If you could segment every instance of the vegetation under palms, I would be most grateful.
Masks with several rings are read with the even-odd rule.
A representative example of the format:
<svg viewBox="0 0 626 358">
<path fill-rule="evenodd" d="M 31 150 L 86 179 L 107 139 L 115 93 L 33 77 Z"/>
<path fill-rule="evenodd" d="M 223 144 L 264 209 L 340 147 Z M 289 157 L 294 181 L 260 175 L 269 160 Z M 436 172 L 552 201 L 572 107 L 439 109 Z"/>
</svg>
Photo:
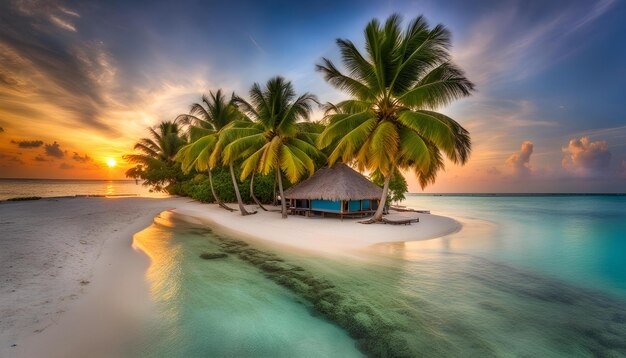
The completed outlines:
<svg viewBox="0 0 626 358">
<path fill-rule="evenodd" d="M 339 160 L 356 163 L 360 170 L 378 171 L 384 176 L 383 192 L 378 209 L 371 221 L 381 220 L 388 193 L 389 183 L 396 171 L 414 171 L 422 187 L 434 182 L 437 172 L 444 167 L 442 151 L 453 163 L 465 164 L 472 149 L 469 134 L 459 123 L 435 110 L 459 98 L 470 95 L 474 86 L 450 60 L 450 33 L 442 24 L 431 28 L 422 16 L 412 20 L 403 33 L 400 26 L 401 20 L 398 15 L 392 15 L 382 26 L 375 18 L 365 28 L 365 54 L 361 53 L 351 41 L 342 39 L 337 40 L 345 70 L 341 71 L 329 60 L 324 58 L 317 68 L 330 84 L 350 94 L 353 98 L 329 106 L 328 125 L 318 139 L 318 144 L 322 149 L 333 145 L 328 159 L 330 166 Z"/>
<path fill-rule="evenodd" d="M 276 77 L 269 80 L 263 89 L 257 82 L 253 85 L 249 93 L 250 102 L 238 97 L 233 100 L 242 111 L 254 121 L 250 123 L 240 123 L 232 128 L 226 129 L 220 139 L 227 143 L 223 152 L 223 160 L 229 162 L 243 158 L 241 178 L 243 179 L 254 173 L 267 174 L 275 170 L 277 177 L 283 218 L 287 218 L 287 210 L 283 190 L 282 173 L 292 183 L 297 182 L 305 174 L 312 175 L 315 169 L 314 158 L 320 154 L 314 144 L 315 134 L 310 132 L 311 126 L 300 120 L 308 120 L 313 105 L 317 103 L 316 97 L 308 93 L 297 97 L 292 84 L 281 77 Z"/>
</svg>

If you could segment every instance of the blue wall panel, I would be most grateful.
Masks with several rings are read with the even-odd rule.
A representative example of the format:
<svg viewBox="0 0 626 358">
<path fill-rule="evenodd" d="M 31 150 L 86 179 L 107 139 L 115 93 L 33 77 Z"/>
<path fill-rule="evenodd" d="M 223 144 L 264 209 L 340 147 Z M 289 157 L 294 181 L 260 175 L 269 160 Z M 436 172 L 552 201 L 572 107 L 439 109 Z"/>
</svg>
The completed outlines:
<svg viewBox="0 0 626 358">
<path fill-rule="evenodd" d="M 351 200 L 349 203 L 349 211 L 353 212 L 358 211 L 360 211 L 360 200 Z"/>
<path fill-rule="evenodd" d="M 340 212 L 341 210 L 341 202 L 339 201 L 323 200 L 312 200 L 312 209 L 315 210 L 333 211 Z"/>
</svg>

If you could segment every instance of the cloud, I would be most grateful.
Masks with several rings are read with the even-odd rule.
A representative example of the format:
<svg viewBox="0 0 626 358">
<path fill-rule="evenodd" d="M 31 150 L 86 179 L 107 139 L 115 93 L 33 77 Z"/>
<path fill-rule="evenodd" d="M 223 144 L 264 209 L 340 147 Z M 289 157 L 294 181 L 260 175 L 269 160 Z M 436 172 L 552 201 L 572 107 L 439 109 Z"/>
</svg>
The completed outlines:
<svg viewBox="0 0 626 358">
<path fill-rule="evenodd" d="M 54 157 L 59 159 L 64 157 L 64 153 L 60 148 L 60 146 L 56 141 L 52 144 L 45 144 L 45 151 L 46 155 Z"/>
<path fill-rule="evenodd" d="M 591 142 L 588 137 L 582 137 L 579 139 L 571 139 L 567 146 L 562 147 L 562 151 L 564 155 L 561 163 L 563 168 L 574 174 L 584 176 L 595 176 L 605 174 L 608 172 L 610 165 L 611 153 L 608 148 L 607 141 L 597 141 Z"/>
<path fill-rule="evenodd" d="M 533 142 L 527 140 L 522 143 L 520 152 L 512 154 L 506 161 L 506 164 L 513 168 L 515 174 L 521 177 L 526 177 L 531 174 L 530 159 L 533 152 L 534 146 Z"/>
<path fill-rule="evenodd" d="M 51 161 L 43 156 L 44 155 L 39 154 L 34 158 L 35 161 L 40 162 L 44 162 Z"/>
<path fill-rule="evenodd" d="M 77 31 L 74 25 L 56 16 L 52 15 L 49 16 L 51 22 L 61 28 L 70 31 L 75 32 Z"/>
<path fill-rule="evenodd" d="M 80 14 L 63 6 L 59 0 L 29 0 L 27 1 L 15 1 L 13 9 L 20 15 L 28 17 L 41 19 L 47 17 L 50 22 L 51 23 L 61 29 L 76 32 L 76 26 L 70 21 L 74 19 L 80 18 Z"/>
<path fill-rule="evenodd" d="M 252 43 L 254 46 L 260 53 L 265 55 L 266 53 L 266 52 L 259 44 L 252 35 L 249 35 L 249 38 Z"/>
<path fill-rule="evenodd" d="M 579 42 L 578 46 L 568 46 L 567 41 L 577 34 L 576 32 L 595 22 L 610 10 L 617 1 L 613 0 L 571 2 L 564 6 L 558 2 L 524 2 L 502 1 L 492 6 L 493 10 L 485 13 L 469 30 L 468 36 L 454 51 L 455 60 L 468 72 L 469 78 L 476 82 L 480 87 L 486 83 L 524 79 L 542 69 L 551 65 L 583 47 L 587 43 Z"/>
<path fill-rule="evenodd" d="M 501 171 L 497 168 L 495 166 L 491 166 L 493 167 L 490 167 L 485 171 L 488 175 L 493 176 L 499 176 L 501 173 Z"/>
<path fill-rule="evenodd" d="M 4 132 L 5 131 L 3 127 L 0 126 L 0 133 Z"/>
<path fill-rule="evenodd" d="M 19 141 L 11 140 L 11 143 L 16 144 L 18 147 L 23 148 L 36 148 L 41 147 L 44 143 L 43 141 L 39 140 L 25 140 Z"/>
<path fill-rule="evenodd" d="M 20 165 L 24 164 L 24 161 L 21 159 L 16 155 L 15 155 L 0 153 L 0 161 L 4 161 L 9 163 L 9 165 L 3 165 L 3 167 L 11 166 L 11 163 Z"/>
<path fill-rule="evenodd" d="M 73 167 L 75 166 L 65 163 L 61 163 L 59 166 L 60 169 L 67 170 L 75 168 Z"/>
<path fill-rule="evenodd" d="M 68 31 L 75 32 L 76 28 L 71 22 L 78 13 L 61 6 L 58 1 L 47 1 L 34 0 L 30 1 L 7 2 L 0 5 L 0 11 L 3 15 L 0 27 L 0 90 L 9 89 L 14 91 L 6 94 L 12 102 L 21 103 L 20 99 L 26 95 L 33 99 L 28 106 L 35 109 L 41 104 L 51 104 L 66 112 L 63 120 L 77 122 L 82 125 L 107 132 L 115 132 L 115 128 L 102 120 L 103 113 L 108 107 L 108 95 L 100 84 L 93 78 L 100 78 L 100 72 L 106 72 L 111 62 L 102 63 L 106 53 L 102 42 L 67 35 Z M 59 34 L 59 28 L 65 32 Z M 21 92 L 15 96 L 15 91 Z"/>
<path fill-rule="evenodd" d="M 81 17 L 80 14 L 74 11 L 68 9 L 62 6 L 59 6 L 59 10 L 68 15 L 76 17 Z"/>
<path fill-rule="evenodd" d="M 85 154 L 84 156 L 80 156 L 77 152 L 73 152 L 73 154 L 72 159 L 78 162 L 82 163 L 86 163 L 92 161 L 92 158 Z"/>
<path fill-rule="evenodd" d="M 0 84 L 9 88 L 13 88 L 17 87 L 20 83 L 19 81 L 10 75 L 9 74 L 0 72 Z"/>
</svg>

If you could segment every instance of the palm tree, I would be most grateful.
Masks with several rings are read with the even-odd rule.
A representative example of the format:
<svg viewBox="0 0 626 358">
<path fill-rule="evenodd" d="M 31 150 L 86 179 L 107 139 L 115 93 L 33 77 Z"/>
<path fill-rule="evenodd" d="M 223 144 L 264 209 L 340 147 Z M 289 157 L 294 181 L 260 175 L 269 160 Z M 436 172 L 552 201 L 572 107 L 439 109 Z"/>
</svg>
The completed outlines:
<svg viewBox="0 0 626 358">
<path fill-rule="evenodd" d="M 170 164 L 174 162 L 174 159 L 180 147 L 186 143 L 186 139 L 176 121 L 164 121 L 154 128 L 149 128 L 150 137 L 141 139 L 135 144 L 134 149 L 144 154 L 128 154 L 123 157 L 134 162 L 148 164 L 151 159 Z"/>
<path fill-rule="evenodd" d="M 220 156 L 224 142 L 219 140 L 222 131 L 231 126 L 237 121 L 246 119 L 238 111 L 231 101 L 227 100 L 220 89 L 214 93 L 210 91 L 208 96 L 202 95 L 202 103 L 193 103 L 189 115 L 182 115 L 178 117 L 190 125 L 189 131 L 192 143 L 182 148 L 178 157 L 182 164 L 183 170 L 188 171 L 194 168 L 200 171 L 207 170 L 212 194 L 219 206 L 230 211 L 234 210 L 223 203 L 218 196 L 214 189 L 211 170 L 221 163 Z M 232 181 L 241 214 L 246 215 L 252 214 L 245 209 L 234 172 L 233 162 L 228 162 Z"/>
<path fill-rule="evenodd" d="M 154 185 L 157 190 L 163 190 L 164 184 L 170 184 L 176 181 L 175 157 L 179 149 L 187 143 L 187 138 L 182 132 L 180 127 L 176 121 L 164 121 L 154 128 L 149 128 L 150 137 L 142 138 L 135 144 L 134 149 L 140 152 L 136 154 L 128 154 L 123 156 L 124 159 L 132 163 L 136 164 L 136 166 L 127 170 L 125 175 L 128 177 L 146 179 L 145 185 Z"/>
<path fill-rule="evenodd" d="M 475 86 L 464 76 L 464 72 L 452 63 L 449 55 L 450 33 L 442 24 L 431 28 L 422 16 L 415 18 L 402 33 L 400 15 L 391 15 L 383 26 L 374 18 L 365 28 L 365 55 L 361 53 L 351 41 L 342 39 L 337 40 L 346 73 L 341 71 L 326 57 L 316 67 L 331 85 L 348 93 L 352 98 L 332 106 L 328 126 L 318 139 L 318 145 L 323 148 L 336 143 L 328 158 L 330 166 L 340 159 L 346 162 L 355 162 L 360 170 L 379 171 L 384 175 L 383 191 L 378 209 L 370 222 L 381 220 L 388 193 L 389 181 L 397 170 L 414 171 L 422 187 L 434 182 L 437 172 L 444 167 L 441 151 L 454 163 L 465 164 L 472 148 L 468 131 L 451 118 L 435 111 L 456 99 L 469 95 Z"/>
<path fill-rule="evenodd" d="M 286 203 L 283 190 L 283 173 L 291 183 L 295 183 L 305 174 L 312 175 L 315 169 L 313 158 L 321 154 L 314 145 L 315 134 L 308 131 L 308 123 L 299 120 L 308 120 L 313 105 L 318 103 L 315 96 L 307 93 L 297 97 L 292 83 L 279 76 L 269 79 L 263 89 L 257 82 L 252 86 L 249 93 L 250 102 L 235 96 L 234 101 L 239 107 L 242 112 L 249 116 L 253 121 L 247 125 L 233 128 L 224 131 L 223 139 L 230 143 L 224 147 L 223 158 L 228 161 L 243 158 L 241 178 L 243 179 L 254 173 L 268 174 L 273 171 L 276 173 L 281 201 L 282 218 L 287 218 Z"/>
<path fill-rule="evenodd" d="M 199 171 L 207 171 L 208 175 L 211 192 L 217 204 L 221 207 L 231 212 L 236 210 L 223 203 L 215 191 L 213 183 L 212 170 L 209 165 L 209 159 L 217 141 L 217 134 L 208 134 L 185 146 L 180 150 L 177 156 L 177 160 L 181 161 L 181 166 L 184 172 L 188 172 L 192 169 Z"/>
</svg>

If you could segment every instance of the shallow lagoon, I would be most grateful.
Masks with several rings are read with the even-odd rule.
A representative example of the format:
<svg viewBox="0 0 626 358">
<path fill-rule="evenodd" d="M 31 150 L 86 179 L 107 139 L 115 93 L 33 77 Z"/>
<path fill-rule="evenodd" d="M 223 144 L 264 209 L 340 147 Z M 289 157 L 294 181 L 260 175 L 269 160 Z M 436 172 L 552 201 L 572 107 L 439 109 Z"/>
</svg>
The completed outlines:
<svg viewBox="0 0 626 358">
<path fill-rule="evenodd" d="M 150 255 L 151 263 L 146 276 L 150 284 L 150 296 L 155 305 L 154 313 L 145 323 L 145 330 L 137 344 L 129 348 L 129 356 L 162 357 L 230 357 L 263 356 L 302 357 L 331 356 L 358 357 L 362 356 L 346 333 L 338 327 L 320 317 L 313 317 L 293 293 L 269 280 L 257 269 L 233 257 L 211 260 L 203 260 L 198 256 L 204 252 L 217 252 L 219 248 L 212 233 L 177 220 L 172 214 L 166 212 L 156 219 L 153 225 L 135 236 L 133 245 Z"/>
<path fill-rule="evenodd" d="M 146 320 L 139 340 L 128 349 L 129 355 L 160 356 L 338 356 L 380 355 L 417 356 L 626 356 L 626 302 L 620 277 L 626 263 L 607 258 L 609 270 L 603 268 L 602 253 L 624 258 L 623 239 L 610 230 L 621 230 L 626 220 L 623 197 L 531 198 L 460 198 L 419 196 L 407 199 L 409 205 L 455 216 L 466 224 L 462 232 L 443 238 L 419 242 L 378 246 L 350 257 L 323 257 L 257 244 L 245 247 L 279 259 L 280 267 L 299 267 L 294 280 L 289 273 L 272 271 L 237 251 L 222 259 L 202 260 L 200 253 L 229 251 L 222 239 L 208 230 L 184 222 L 170 213 L 165 213 L 149 228 L 136 235 L 135 245 L 147 253 L 152 261 L 147 276 L 155 312 Z M 312 296 L 298 281 L 331 282 L 324 297 Z M 605 250 L 592 249 L 597 244 Z"/>
</svg>

